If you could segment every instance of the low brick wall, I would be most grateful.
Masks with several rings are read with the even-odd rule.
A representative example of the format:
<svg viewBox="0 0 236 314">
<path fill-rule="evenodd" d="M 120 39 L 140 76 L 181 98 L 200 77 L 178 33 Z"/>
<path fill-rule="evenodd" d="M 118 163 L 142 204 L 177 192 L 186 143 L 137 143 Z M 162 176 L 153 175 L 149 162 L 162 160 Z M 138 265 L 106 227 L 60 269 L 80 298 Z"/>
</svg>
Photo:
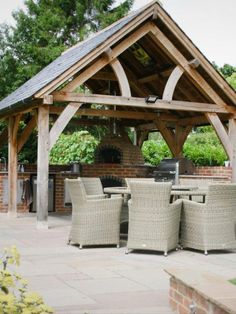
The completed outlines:
<svg viewBox="0 0 236 314">
<path fill-rule="evenodd" d="M 145 165 L 129 164 L 96 163 L 89 165 L 82 165 L 82 171 L 81 175 L 87 177 L 100 177 L 100 178 L 108 176 L 116 177 L 122 180 L 126 177 L 149 177 L 153 172 L 155 167 L 150 167 Z M 230 182 L 232 171 L 230 167 L 196 167 L 195 172 L 196 176 L 185 176 L 181 179 L 183 184 L 192 184 L 198 186 L 197 182 L 199 182 L 199 186 L 208 182 L 214 181 L 223 182 Z M 64 207 L 64 180 L 66 177 L 70 178 L 77 177 L 79 174 L 70 173 L 71 167 L 70 165 L 64 166 L 54 165 L 50 167 L 50 174 L 53 174 L 55 178 L 55 212 L 66 212 L 71 211 L 72 208 Z M 18 172 L 18 179 L 30 179 L 31 175 L 37 173 L 37 165 L 25 165 L 24 167 L 25 173 Z M 0 212 L 7 212 L 7 204 L 3 204 L 3 180 L 8 177 L 6 172 L 0 172 Z M 17 207 L 17 212 L 27 212 L 31 209 L 23 203 L 19 203 Z M 4 164 L 0 164 L 0 169 L 4 168 Z"/>
<path fill-rule="evenodd" d="M 195 167 L 195 173 L 196 175 L 209 176 L 218 176 L 227 177 L 231 178 L 232 176 L 232 168 L 230 167 L 218 166 L 216 167 Z"/>
<path fill-rule="evenodd" d="M 121 164 L 108 164 L 110 163 L 105 164 L 102 163 L 100 164 L 83 165 L 82 170 L 82 176 L 89 177 L 95 177 L 112 176 L 120 178 L 133 177 L 146 177 L 151 174 L 154 170 L 154 168 L 142 165 L 128 164 L 125 165 Z"/>
<path fill-rule="evenodd" d="M 190 270 L 180 269 L 167 269 L 166 272 L 171 276 L 170 280 L 169 301 L 171 308 L 179 314 L 231 314 L 236 313 L 236 287 L 223 278 L 214 274 L 198 272 L 194 269 Z"/>
</svg>

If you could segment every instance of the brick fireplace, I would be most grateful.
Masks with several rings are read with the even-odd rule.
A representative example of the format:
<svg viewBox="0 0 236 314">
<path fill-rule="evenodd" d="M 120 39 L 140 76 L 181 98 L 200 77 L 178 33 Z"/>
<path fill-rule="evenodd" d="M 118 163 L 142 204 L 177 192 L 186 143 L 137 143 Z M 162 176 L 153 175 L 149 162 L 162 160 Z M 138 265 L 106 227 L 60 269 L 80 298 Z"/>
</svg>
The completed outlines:
<svg viewBox="0 0 236 314">
<path fill-rule="evenodd" d="M 122 133 L 122 135 L 115 135 L 109 134 L 104 137 L 101 142 L 98 146 L 95 152 L 95 160 L 94 164 L 90 165 L 84 165 L 82 171 L 82 176 L 86 176 L 91 177 L 96 176 L 100 177 L 104 187 L 109 186 L 119 186 L 124 185 L 124 177 L 144 177 L 148 176 L 153 172 L 153 168 L 144 165 L 144 160 L 140 149 L 138 146 L 134 146 L 126 133 Z"/>
</svg>

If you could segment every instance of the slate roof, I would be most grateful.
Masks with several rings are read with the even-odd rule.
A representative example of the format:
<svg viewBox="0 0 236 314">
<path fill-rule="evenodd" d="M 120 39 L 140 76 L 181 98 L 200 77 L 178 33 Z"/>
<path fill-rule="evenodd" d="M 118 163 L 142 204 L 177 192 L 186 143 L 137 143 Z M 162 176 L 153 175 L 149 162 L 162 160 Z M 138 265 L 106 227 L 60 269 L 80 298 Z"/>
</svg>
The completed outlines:
<svg viewBox="0 0 236 314">
<path fill-rule="evenodd" d="M 114 24 L 95 34 L 88 39 L 80 43 L 69 49 L 63 53 L 56 59 L 43 69 L 37 74 L 13 92 L 1 101 L 0 102 L 0 111 L 11 109 L 18 105 L 22 106 L 23 103 L 27 103 L 32 97 L 36 93 L 55 79 L 79 61 L 85 56 L 107 40 L 107 39 L 113 35 L 136 17 L 142 9 L 133 12 Z"/>
</svg>

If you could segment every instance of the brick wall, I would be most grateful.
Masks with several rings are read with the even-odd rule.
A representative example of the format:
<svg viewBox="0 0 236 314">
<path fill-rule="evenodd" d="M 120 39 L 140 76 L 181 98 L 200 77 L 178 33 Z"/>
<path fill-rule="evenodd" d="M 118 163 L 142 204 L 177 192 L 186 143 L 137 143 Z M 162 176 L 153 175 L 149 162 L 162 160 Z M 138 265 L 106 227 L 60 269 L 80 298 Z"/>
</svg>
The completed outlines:
<svg viewBox="0 0 236 314">
<path fill-rule="evenodd" d="M 143 156 L 139 147 L 132 144 L 127 134 L 123 132 L 122 136 L 113 136 L 109 134 L 103 137 L 102 141 L 101 141 L 96 150 L 95 155 L 95 163 L 97 164 L 100 160 L 99 156 L 103 148 L 110 148 L 117 149 L 121 154 L 121 162 L 123 165 L 128 164 L 142 165 L 144 164 L 144 160 Z"/>
<path fill-rule="evenodd" d="M 153 171 L 153 167 L 149 167 L 144 165 L 127 163 L 125 164 L 98 164 L 86 165 L 82 165 L 82 176 L 89 177 L 104 177 L 109 176 L 116 177 L 123 180 L 126 177 L 147 177 L 151 175 Z M 64 206 L 64 180 L 66 177 L 71 178 L 76 177 L 80 174 L 69 173 L 71 166 L 62 166 L 54 165 L 50 167 L 50 173 L 53 173 L 55 176 L 55 210 L 58 212 L 67 212 L 71 210 L 70 208 Z M 208 176 L 218 176 L 231 177 L 231 167 L 196 167 L 195 172 L 197 175 Z M 21 173 L 18 173 L 18 179 L 25 179 L 28 178 L 29 180 L 31 175 L 37 173 L 37 165 L 25 165 L 25 172 Z M 2 172 L 0 175 L 0 212 L 7 212 L 7 205 L 3 203 L 3 179 L 7 177 L 6 173 Z M 29 212 L 29 207 L 22 203 L 18 205 L 17 212 Z M 0 163 L 0 167 L 2 166 Z"/>
<path fill-rule="evenodd" d="M 195 173 L 196 175 L 213 176 L 222 176 L 231 178 L 232 176 L 232 168 L 230 167 L 219 166 L 217 167 L 195 167 Z"/>
<path fill-rule="evenodd" d="M 82 169 L 82 176 L 89 177 L 98 177 L 111 176 L 123 179 L 126 177 L 146 177 L 150 175 L 153 171 L 152 167 L 137 165 L 132 165 L 112 164 L 94 164 L 90 165 L 84 165 Z"/>
<path fill-rule="evenodd" d="M 208 281 L 200 279 L 199 282 L 199 287 L 204 284 L 208 286 L 210 291 L 214 291 L 214 289 L 218 291 L 222 290 L 220 297 L 216 301 L 211 295 L 207 296 L 206 292 L 202 293 L 201 290 L 187 283 L 188 279 L 191 284 L 192 277 L 191 274 L 188 275 L 189 279 L 186 276 L 184 281 L 177 279 L 175 271 L 175 277 L 170 277 L 169 303 L 172 309 L 179 314 L 192 314 L 190 313 L 199 314 L 219 314 L 236 313 L 233 308 L 228 308 L 232 306 L 223 303 L 225 297 L 227 303 L 227 290 L 234 289 L 236 290 L 234 286 L 226 281 L 226 279 L 224 283 L 222 280 L 212 276 L 209 281 L 210 275 Z M 214 282 L 214 283 L 210 289 L 212 277 Z M 182 270 L 178 272 L 181 272 L 183 276 L 184 271 Z M 168 271 L 166 272 L 171 273 L 172 271 Z M 196 279 L 195 283 L 198 282 Z M 194 273 L 194 270 L 191 272 Z M 196 287 L 198 286 L 196 283 Z"/>
</svg>

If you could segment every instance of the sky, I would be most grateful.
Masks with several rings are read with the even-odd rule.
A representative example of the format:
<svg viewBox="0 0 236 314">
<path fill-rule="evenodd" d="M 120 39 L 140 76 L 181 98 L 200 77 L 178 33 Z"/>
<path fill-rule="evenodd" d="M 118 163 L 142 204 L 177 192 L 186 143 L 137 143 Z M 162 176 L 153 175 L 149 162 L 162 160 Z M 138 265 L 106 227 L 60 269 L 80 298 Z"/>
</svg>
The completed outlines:
<svg viewBox="0 0 236 314">
<path fill-rule="evenodd" d="M 214 61 L 220 66 L 226 63 L 236 66 L 236 41 L 235 26 L 236 4 L 236 0 L 161 0 L 164 8 L 171 16 L 175 21 L 190 38 L 194 43 L 211 62 Z M 23 8 L 23 0 L 0 0 L 0 23 L 6 22 L 9 23 L 13 23 L 11 12 L 19 8 Z M 149 0 L 135 0 L 133 9 L 137 9 L 151 1 Z"/>
</svg>

